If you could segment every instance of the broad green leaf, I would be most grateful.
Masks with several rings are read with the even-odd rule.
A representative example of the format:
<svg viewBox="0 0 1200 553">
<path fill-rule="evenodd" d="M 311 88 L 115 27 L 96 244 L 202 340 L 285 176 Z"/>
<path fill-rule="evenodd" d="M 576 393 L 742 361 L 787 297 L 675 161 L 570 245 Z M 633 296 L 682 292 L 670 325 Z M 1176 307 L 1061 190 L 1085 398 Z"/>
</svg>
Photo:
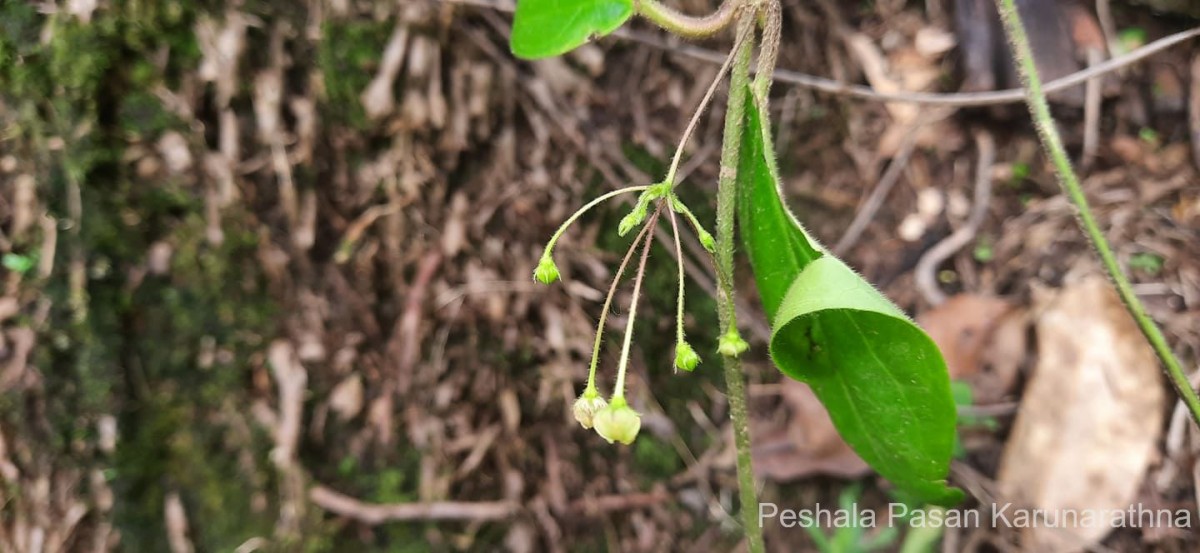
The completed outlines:
<svg viewBox="0 0 1200 553">
<path fill-rule="evenodd" d="M 962 500 L 962 491 L 945 485 L 956 433 L 956 412 L 945 363 L 934 342 L 897 307 L 859 275 L 813 240 L 782 202 L 770 137 L 751 95 L 748 104 L 738 177 L 740 229 L 765 309 L 773 321 L 770 353 L 779 370 L 789 377 L 808 383 L 828 411 L 841 436 L 864 460 L 896 486 L 926 502 L 949 506 Z"/>
<path fill-rule="evenodd" d="M 595 38 L 609 34 L 621 26 L 632 16 L 633 10 L 632 0 L 518 0 L 509 47 L 516 56 L 527 59 L 537 59 L 558 56 L 576 48 Z"/>
</svg>

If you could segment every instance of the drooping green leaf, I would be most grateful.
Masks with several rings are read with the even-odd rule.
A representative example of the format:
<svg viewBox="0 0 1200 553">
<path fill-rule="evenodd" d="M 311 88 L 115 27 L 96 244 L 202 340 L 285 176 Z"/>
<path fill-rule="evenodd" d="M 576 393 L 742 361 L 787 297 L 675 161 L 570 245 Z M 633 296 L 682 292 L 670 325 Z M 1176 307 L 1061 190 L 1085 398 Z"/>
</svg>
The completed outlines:
<svg viewBox="0 0 1200 553">
<path fill-rule="evenodd" d="M 763 303 L 772 323 L 770 354 L 783 374 L 809 384 L 828 411 L 841 436 L 866 462 L 895 485 L 925 502 L 948 505 L 961 501 L 962 491 L 945 485 L 955 438 L 956 412 L 945 363 L 934 342 L 895 305 L 841 261 L 823 249 L 796 220 L 781 199 L 771 141 L 751 94 L 748 104 L 738 177 L 740 229 Z"/>
<path fill-rule="evenodd" d="M 509 47 L 516 56 L 527 59 L 538 59 L 561 55 L 582 45 L 592 39 L 609 34 L 621 26 L 632 16 L 633 10 L 632 0 L 518 0 Z"/>
</svg>

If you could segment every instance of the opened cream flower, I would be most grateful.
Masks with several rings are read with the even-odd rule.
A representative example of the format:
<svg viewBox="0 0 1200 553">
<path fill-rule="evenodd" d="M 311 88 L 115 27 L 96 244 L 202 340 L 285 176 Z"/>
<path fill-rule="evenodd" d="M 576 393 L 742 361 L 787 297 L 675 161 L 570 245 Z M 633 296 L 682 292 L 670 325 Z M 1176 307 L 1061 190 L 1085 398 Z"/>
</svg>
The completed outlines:
<svg viewBox="0 0 1200 553">
<path fill-rule="evenodd" d="M 593 426 L 594 418 L 597 413 L 607 408 L 608 404 L 598 393 L 594 388 L 588 388 L 577 400 L 574 405 L 573 410 L 574 417 L 581 425 L 584 429 L 591 429 Z"/>
<path fill-rule="evenodd" d="M 610 443 L 615 441 L 628 445 L 635 439 L 640 429 L 640 415 L 628 406 L 623 397 L 614 398 L 613 403 L 595 414 L 593 421 L 596 432 Z"/>
</svg>

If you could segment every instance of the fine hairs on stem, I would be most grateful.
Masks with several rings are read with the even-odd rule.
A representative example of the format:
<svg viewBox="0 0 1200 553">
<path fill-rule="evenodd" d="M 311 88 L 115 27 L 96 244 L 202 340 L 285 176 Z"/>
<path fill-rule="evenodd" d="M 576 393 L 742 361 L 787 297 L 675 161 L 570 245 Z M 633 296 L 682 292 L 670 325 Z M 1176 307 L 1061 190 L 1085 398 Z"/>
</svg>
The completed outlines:
<svg viewBox="0 0 1200 553">
<path fill-rule="evenodd" d="M 612 397 L 614 405 L 624 397 L 624 385 L 638 303 L 646 265 L 653 242 L 651 234 L 657 223 L 662 207 L 661 202 L 658 208 L 643 228 L 645 236 L 641 256 L 635 278 L 629 310 L 628 321 L 626 328 L 619 362 L 617 378 Z M 631 247 L 631 252 L 637 248 L 637 241 Z"/>
<path fill-rule="evenodd" d="M 742 526 L 750 553 L 764 552 L 762 529 L 757 522 L 758 496 L 751 460 L 746 391 L 739 356 L 748 346 L 737 330 L 733 278 L 734 223 L 738 166 L 740 160 L 747 96 L 750 92 L 750 68 L 758 20 L 764 24 L 763 66 L 767 75 L 774 64 L 780 38 L 780 8 L 778 0 L 725 0 L 717 12 L 705 17 L 687 16 L 660 4 L 657 0 L 634 0 L 636 13 L 675 34 L 691 37 L 712 36 L 736 21 L 735 45 L 686 126 L 664 181 L 650 186 L 625 188 L 607 193 L 574 213 L 549 240 L 534 278 L 548 284 L 559 277 L 551 256 L 556 240 L 583 213 L 607 199 L 624 192 L 642 192 L 632 212 L 618 224 L 618 234 L 623 235 L 637 225 L 643 226 L 619 267 L 605 301 L 595 339 L 587 386 L 576 404 L 576 418 L 586 428 L 594 426 L 598 433 L 610 442 L 630 443 L 636 436 L 641 419 L 625 402 L 625 383 L 634 327 L 654 230 L 663 209 L 668 209 L 679 263 L 676 367 L 693 368 L 699 359 L 683 339 L 685 277 L 677 211 L 693 225 L 702 244 L 714 255 L 718 284 L 719 344 L 735 441 Z M 705 232 L 692 212 L 674 194 L 677 172 L 686 146 L 727 73 L 730 77 L 729 102 L 725 116 L 717 196 L 717 239 Z M 617 287 L 639 244 L 642 249 L 634 284 L 614 391 L 607 407 L 597 397 L 595 377 L 606 321 Z M 761 79 L 754 85 L 764 100 L 771 84 Z M 658 200 L 649 221 L 642 224 L 651 201 Z"/>
<path fill-rule="evenodd" d="M 686 341 L 685 332 L 685 294 L 686 282 L 685 259 L 683 255 L 680 233 L 680 226 L 677 220 L 675 208 L 669 206 L 667 209 L 671 225 L 676 258 L 678 267 L 678 286 L 676 320 L 676 337 L 674 367 L 678 370 L 692 371 L 701 363 L 701 359 L 690 344 Z"/>
<path fill-rule="evenodd" d="M 1026 97 L 1039 137 L 1056 170 L 1060 184 L 1076 209 L 1079 224 L 1093 246 L 1127 309 L 1159 358 L 1178 395 L 1188 408 L 1196 422 L 1200 425 L 1200 400 L 1158 326 L 1149 316 L 1120 265 L 1092 212 L 1056 127 L 1034 59 L 1030 44 L 1014 0 L 996 0 L 1006 32 L 1010 41 L 1026 93 Z"/>
<path fill-rule="evenodd" d="M 615 274 L 607 295 L 599 318 L 589 370 L 587 389 L 595 390 L 595 376 L 598 363 L 600 349 L 607 320 L 607 316 L 610 310 L 617 289 L 627 267 L 637 249 L 637 245 L 649 234 L 650 225 L 646 224 L 634 239 Z"/>
<path fill-rule="evenodd" d="M 731 421 L 734 430 L 741 517 L 749 552 L 756 553 L 764 551 L 762 529 L 757 522 L 758 498 L 751 458 L 747 401 L 740 361 L 737 356 L 746 347 L 737 330 L 733 278 L 734 224 L 738 164 L 740 159 L 746 100 L 750 85 L 750 68 L 756 22 L 762 8 L 766 26 L 764 37 L 770 44 L 764 44 L 765 63 L 772 67 L 778 49 L 780 8 L 778 0 L 726 0 L 717 14 L 722 14 L 729 10 L 729 17 L 737 21 L 734 48 L 724 63 L 730 70 L 729 98 L 724 124 L 717 197 L 717 236 L 713 244 L 718 286 L 717 294 L 724 376 L 726 381 Z M 655 0 L 642 0 L 637 4 L 639 13 L 665 28 L 679 34 L 678 26 L 661 22 L 662 11 L 654 12 L 652 8 L 659 6 Z M 681 152 L 694 126 L 694 121 L 685 132 L 666 182 L 670 186 L 674 185 L 675 172 Z M 700 226 L 690 211 L 680 210 L 694 225 L 700 233 Z M 674 19 L 687 20 L 687 16 L 671 15 Z M 770 84 L 760 85 L 764 95 Z M 704 110 L 707 97 L 698 111 Z M 692 119 L 698 120 L 699 112 Z"/>
<path fill-rule="evenodd" d="M 586 204 L 575 212 L 565 221 L 560 226 L 552 236 L 544 250 L 543 257 L 548 257 L 552 255 L 552 251 L 558 240 L 575 221 L 588 211 L 603 202 L 618 195 L 626 193 L 642 192 L 650 187 L 644 185 L 642 186 L 632 186 L 611 191 L 598 197 Z"/>
<path fill-rule="evenodd" d="M 716 34 L 728 26 L 742 6 L 746 4 L 746 0 L 725 0 L 717 10 L 710 15 L 698 17 L 683 14 L 655 0 L 635 0 L 635 4 L 638 14 L 664 29 L 676 35 L 694 39 L 705 38 Z"/>
<path fill-rule="evenodd" d="M 716 258 L 718 313 L 721 325 L 722 340 L 737 335 L 733 278 L 734 228 L 735 204 L 737 197 L 737 172 L 740 159 L 746 99 L 750 83 L 749 74 L 756 14 L 747 10 L 739 15 L 733 58 L 729 96 L 724 128 L 718 185 Z M 765 550 L 762 529 L 757 520 L 758 502 L 757 489 L 752 465 L 746 392 L 739 358 L 735 355 L 722 355 L 723 367 L 734 437 L 742 526 L 746 536 L 747 548 L 751 553 L 760 553 Z M 769 0 L 769 4 L 776 4 L 778 0 Z"/>
<path fill-rule="evenodd" d="M 706 110 L 719 86 L 728 72 L 731 66 L 740 41 L 744 41 L 746 37 L 738 36 L 734 48 L 721 67 L 690 120 L 684 132 L 675 152 L 665 180 L 673 187 L 678 184 L 676 180 L 677 171 L 685 148 L 695 130 L 702 115 Z"/>
<path fill-rule="evenodd" d="M 668 210 L 669 219 L 672 229 L 678 267 L 678 274 L 679 282 L 677 298 L 677 314 L 676 318 L 677 338 L 677 343 L 683 343 L 685 338 L 684 325 L 685 275 L 684 259 L 679 231 L 679 227 L 674 210 Z"/>
</svg>

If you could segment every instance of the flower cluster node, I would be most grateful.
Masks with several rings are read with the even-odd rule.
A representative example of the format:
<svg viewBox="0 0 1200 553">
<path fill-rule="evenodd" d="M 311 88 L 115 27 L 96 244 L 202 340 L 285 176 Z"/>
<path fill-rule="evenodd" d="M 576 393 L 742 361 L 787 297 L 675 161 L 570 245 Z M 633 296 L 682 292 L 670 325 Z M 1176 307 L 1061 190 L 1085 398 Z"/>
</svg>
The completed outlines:
<svg viewBox="0 0 1200 553">
<path fill-rule="evenodd" d="M 684 276 L 683 255 L 679 240 L 681 225 L 676 224 L 676 214 L 682 214 L 695 231 L 699 242 L 711 253 L 715 251 L 715 240 L 702 226 L 691 211 L 674 192 L 674 182 L 669 179 L 649 186 L 632 186 L 609 192 L 593 200 L 577 211 L 563 223 L 547 244 L 534 272 L 535 280 L 548 285 L 561 277 L 552 256 L 554 245 L 566 229 L 585 212 L 602 202 L 619 194 L 640 192 L 633 209 L 619 222 L 618 233 L 623 236 L 637 228 L 641 230 L 615 277 L 600 318 L 586 387 L 574 404 L 572 410 L 574 418 L 584 429 L 593 429 L 609 443 L 629 444 L 636 438 L 641 426 L 641 416 L 629 406 L 624 398 L 624 383 L 637 304 L 647 259 L 653 242 L 653 230 L 661 214 L 667 214 L 671 220 L 679 266 L 679 292 L 677 310 L 677 338 L 674 366 L 677 370 L 693 371 L 702 361 L 692 346 L 684 340 Z M 606 317 L 624 268 L 640 246 L 642 253 L 634 288 L 614 392 L 608 402 L 599 395 L 595 377 Z M 721 338 L 721 353 L 731 347 L 739 353 L 748 347 L 735 332 L 736 341 L 728 343 L 728 335 Z"/>
</svg>

